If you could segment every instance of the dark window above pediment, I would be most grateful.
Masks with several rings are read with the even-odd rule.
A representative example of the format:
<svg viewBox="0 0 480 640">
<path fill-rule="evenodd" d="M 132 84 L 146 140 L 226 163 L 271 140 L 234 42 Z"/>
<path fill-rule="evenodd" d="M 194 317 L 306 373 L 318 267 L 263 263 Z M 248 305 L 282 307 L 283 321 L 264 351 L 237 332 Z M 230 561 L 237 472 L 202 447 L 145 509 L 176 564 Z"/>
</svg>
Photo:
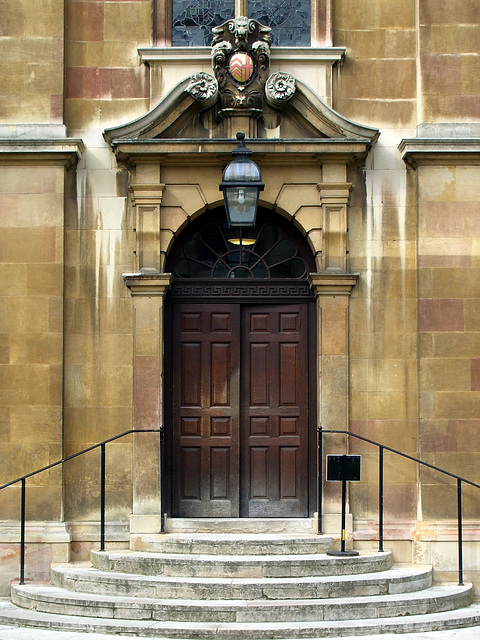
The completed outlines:
<svg viewBox="0 0 480 640">
<path fill-rule="evenodd" d="M 213 37 L 212 29 L 233 18 L 235 11 L 235 0 L 201 0 L 172 0 L 172 46 L 211 46 Z"/>
</svg>

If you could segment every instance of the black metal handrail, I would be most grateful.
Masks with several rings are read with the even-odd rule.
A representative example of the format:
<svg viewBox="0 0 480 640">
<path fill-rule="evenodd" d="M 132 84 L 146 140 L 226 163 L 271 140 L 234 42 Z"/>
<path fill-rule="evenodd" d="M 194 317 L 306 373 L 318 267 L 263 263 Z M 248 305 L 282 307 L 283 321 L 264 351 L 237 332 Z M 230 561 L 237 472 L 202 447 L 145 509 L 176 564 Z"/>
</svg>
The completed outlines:
<svg viewBox="0 0 480 640">
<path fill-rule="evenodd" d="M 458 545 L 458 565 L 459 585 L 463 585 L 463 532 L 462 509 L 462 484 L 466 484 L 480 489 L 480 485 L 458 475 L 390 447 L 377 442 L 370 439 L 347 430 L 326 430 L 318 426 L 318 462 L 319 466 L 318 481 L 318 508 L 318 530 L 320 534 L 322 530 L 321 516 L 322 494 L 323 460 L 323 434 L 338 434 L 350 436 L 373 445 L 379 448 L 379 504 L 378 508 L 379 514 L 379 553 L 384 551 L 384 476 L 384 451 L 388 451 L 457 480 L 457 505 Z"/>
<path fill-rule="evenodd" d="M 24 584 L 25 574 L 25 539 L 26 517 L 26 479 L 65 463 L 70 460 L 83 455 L 95 449 L 101 448 L 100 534 L 100 551 L 105 551 L 106 505 L 106 445 L 125 436 L 136 433 L 160 433 L 160 454 L 161 476 L 160 498 L 161 532 L 165 532 L 164 479 L 164 426 L 157 429 L 132 429 L 112 437 L 76 453 L 43 467 L 0 486 L 1 490 L 21 482 L 21 520 L 20 543 L 20 584 Z M 383 498 L 384 472 L 383 463 L 384 451 L 388 451 L 455 479 L 457 483 L 458 558 L 459 585 L 463 585 L 463 546 L 462 497 L 462 484 L 467 484 L 480 489 L 480 485 L 458 475 L 397 450 L 393 448 L 347 430 L 325 430 L 319 426 L 318 431 L 318 533 L 322 533 L 322 522 L 321 517 L 322 509 L 323 447 L 323 434 L 337 434 L 350 436 L 373 445 L 379 448 L 379 551 L 384 552 L 384 502 Z"/>
<path fill-rule="evenodd" d="M 25 539 L 26 517 L 26 480 L 31 477 L 65 463 L 70 460 L 83 455 L 91 451 L 99 448 L 101 449 L 100 508 L 100 551 L 105 551 L 106 505 L 106 446 L 107 444 L 131 434 L 138 433 L 160 433 L 161 482 L 160 499 L 161 523 L 161 532 L 165 532 L 164 487 L 164 475 L 163 471 L 164 451 L 164 426 L 158 429 L 132 429 L 112 437 L 76 453 L 71 455 L 0 486 L 1 490 L 21 482 L 21 503 L 20 558 L 20 584 L 23 585 L 25 578 Z"/>
</svg>

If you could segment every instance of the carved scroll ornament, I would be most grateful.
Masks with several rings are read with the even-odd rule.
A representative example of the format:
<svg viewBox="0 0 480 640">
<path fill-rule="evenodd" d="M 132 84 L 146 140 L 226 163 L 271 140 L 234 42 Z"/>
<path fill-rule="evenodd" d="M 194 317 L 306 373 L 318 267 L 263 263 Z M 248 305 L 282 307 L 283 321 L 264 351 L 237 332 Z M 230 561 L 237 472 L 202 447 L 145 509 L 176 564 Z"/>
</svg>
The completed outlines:
<svg viewBox="0 0 480 640">
<path fill-rule="evenodd" d="M 292 98 L 296 90 L 296 82 L 294 77 L 287 73 L 283 72 L 278 72 L 269 76 L 265 86 L 265 93 L 266 101 L 272 106 L 277 108 Z"/>
<path fill-rule="evenodd" d="M 216 79 L 211 74 L 204 72 L 199 72 L 192 75 L 189 83 L 185 90 L 196 100 L 203 103 L 205 107 L 212 106 L 216 102 L 218 95 L 218 84 Z"/>
</svg>

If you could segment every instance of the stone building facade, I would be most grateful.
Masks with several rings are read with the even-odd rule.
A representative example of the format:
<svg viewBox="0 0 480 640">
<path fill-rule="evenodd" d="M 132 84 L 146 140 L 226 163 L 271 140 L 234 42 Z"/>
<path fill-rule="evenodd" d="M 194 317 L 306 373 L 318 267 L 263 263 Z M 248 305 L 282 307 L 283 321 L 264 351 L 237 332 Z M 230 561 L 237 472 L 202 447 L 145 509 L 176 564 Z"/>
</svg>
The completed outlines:
<svg viewBox="0 0 480 640">
<path fill-rule="evenodd" d="M 316 428 L 348 430 L 479 483 L 480 415 L 480 86 L 479 77 L 480 7 L 475 0 L 403 0 L 318 0 L 298 9 L 307 25 L 283 28 L 275 11 L 258 12 L 270 23 L 273 41 L 268 52 L 268 78 L 294 84 L 291 97 L 278 88 L 254 108 L 221 104 L 224 88 L 212 97 L 207 86 L 215 76 L 211 26 L 204 15 L 196 32 L 185 17 L 188 5 L 160 0 L 7 0 L 0 3 L 0 376 L 0 480 L 2 484 L 126 431 L 165 428 L 167 453 L 162 476 L 168 517 L 212 515 L 189 504 L 189 472 L 203 473 L 190 441 L 183 450 L 173 426 L 187 386 L 190 368 L 213 389 L 223 373 L 209 371 L 201 356 L 180 358 L 184 339 L 177 334 L 177 302 L 190 314 L 213 305 L 223 319 L 229 304 L 244 320 L 244 309 L 291 319 L 297 306 L 306 305 L 305 354 L 292 384 L 307 390 L 300 511 L 233 508 L 233 517 L 264 516 L 310 518 L 316 526 Z M 256 281 L 248 291 L 186 292 L 175 302 L 175 259 L 205 224 L 222 219 L 221 171 L 230 160 L 237 130 L 243 130 L 266 187 L 259 199 L 262 219 L 285 233 L 308 256 L 303 290 L 260 292 Z M 96 451 L 27 480 L 27 558 L 32 576 L 46 576 L 50 561 L 85 558 L 98 543 L 100 454 Z M 387 453 L 385 457 L 385 537 L 400 562 L 433 562 L 440 578 L 456 568 L 456 481 Z M 159 433 L 129 435 L 107 446 L 107 541 L 113 546 L 141 545 L 142 536 L 161 530 L 161 466 Z M 362 454 L 362 481 L 349 487 L 350 537 L 357 549 L 376 546 L 378 477 L 376 448 L 344 436 L 325 435 L 325 452 Z M 0 490 L 0 553 L 4 594 L 18 570 L 19 485 Z M 477 579 L 480 491 L 464 488 L 465 564 L 470 579 Z M 322 513 L 325 531 L 338 531 L 339 493 L 326 483 Z M 240 404 L 246 390 L 262 384 L 242 372 L 235 388 Z M 235 2 L 219 20 L 250 15 L 246 0 Z M 252 457 L 250 482 L 262 462 Z M 241 328 L 231 344 L 248 342 Z M 184 486 L 185 508 L 173 485 Z M 237 445 L 237 463 L 249 446 Z M 226 377 L 239 374 L 226 363 Z M 235 481 L 240 503 L 245 489 Z M 255 58 L 257 75 L 264 63 Z"/>
</svg>

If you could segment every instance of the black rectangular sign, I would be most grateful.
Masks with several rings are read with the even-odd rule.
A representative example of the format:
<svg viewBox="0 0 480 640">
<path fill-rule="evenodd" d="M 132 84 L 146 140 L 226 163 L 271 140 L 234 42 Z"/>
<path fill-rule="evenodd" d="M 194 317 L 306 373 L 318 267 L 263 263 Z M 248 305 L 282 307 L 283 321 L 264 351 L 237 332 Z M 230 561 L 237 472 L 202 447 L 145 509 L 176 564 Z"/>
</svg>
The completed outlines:
<svg viewBox="0 0 480 640">
<path fill-rule="evenodd" d="M 327 464 L 326 481 L 360 481 L 360 464 L 361 456 L 347 455 L 327 455 Z"/>
</svg>

